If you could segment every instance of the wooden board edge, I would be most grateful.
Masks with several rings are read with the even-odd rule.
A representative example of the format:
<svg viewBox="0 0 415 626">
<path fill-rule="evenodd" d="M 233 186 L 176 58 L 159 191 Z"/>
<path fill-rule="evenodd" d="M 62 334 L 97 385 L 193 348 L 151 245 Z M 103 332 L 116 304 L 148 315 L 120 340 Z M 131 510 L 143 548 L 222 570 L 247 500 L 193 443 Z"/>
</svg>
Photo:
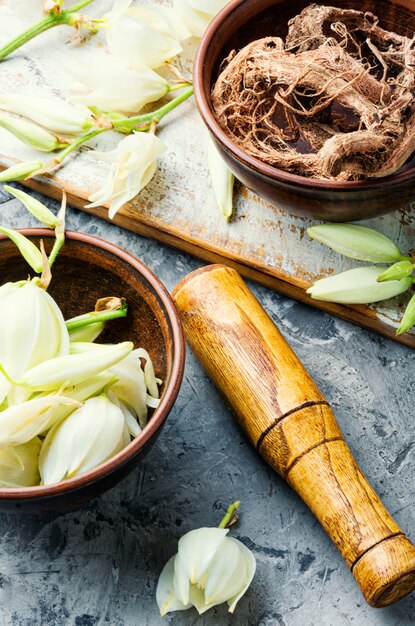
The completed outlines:
<svg viewBox="0 0 415 626">
<path fill-rule="evenodd" d="M 251 280 L 319 310 L 329 313 L 412 348 L 415 348 L 415 334 L 409 333 L 397 336 L 393 327 L 378 319 L 372 310 L 364 306 L 349 306 L 314 300 L 306 293 L 304 287 L 305 281 L 289 282 L 276 272 L 272 272 L 266 267 L 254 262 L 250 266 L 241 257 L 219 248 L 208 248 L 204 242 L 181 237 L 180 233 L 172 231 L 155 223 L 139 214 L 133 219 L 121 211 L 111 221 L 108 217 L 108 212 L 106 208 L 100 207 L 89 209 L 85 207 L 85 201 L 70 188 L 65 185 L 68 196 L 68 203 L 83 211 L 129 230 L 158 241 L 209 263 L 223 263 L 235 269 L 245 278 Z M 60 200 L 62 195 L 61 188 L 49 183 L 30 179 L 23 182 L 27 187 L 56 199 Z"/>
</svg>

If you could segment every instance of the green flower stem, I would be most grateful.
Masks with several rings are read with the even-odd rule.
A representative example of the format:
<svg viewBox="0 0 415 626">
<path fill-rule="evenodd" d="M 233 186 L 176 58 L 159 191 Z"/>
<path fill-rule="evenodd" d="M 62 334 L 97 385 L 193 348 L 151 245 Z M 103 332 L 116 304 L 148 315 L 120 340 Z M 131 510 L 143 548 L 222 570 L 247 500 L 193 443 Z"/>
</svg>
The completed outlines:
<svg viewBox="0 0 415 626">
<path fill-rule="evenodd" d="M 92 0 L 82 0 L 69 9 L 57 13 L 53 12 L 49 13 L 36 23 L 20 34 L 12 40 L 0 48 L 0 61 L 4 60 L 7 56 L 40 34 L 53 27 L 65 24 L 71 24 L 73 20 L 73 13 L 94 1 Z"/>
<path fill-rule="evenodd" d="M 193 84 L 185 82 L 187 83 L 183 83 L 173 84 L 175 83 L 169 84 L 169 90 L 170 92 L 178 90 L 183 88 L 193 86 L 191 85 Z"/>
<path fill-rule="evenodd" d="M 109 128 L 96 128 L 78 137 L 66 147 L 63 151 L 58 154 L 54 160 L 54 164 L 61 164 L 71 152 L 75 150 L 85 143 L 89 140 L 98 135 L 109 130 Z"/>
<path fill-rule="evenodd" d="M 84 314 L 66 321 L 66 326 L 68 331 L 76 329 L 98 322 L 104 322 L 113 319 L 124 317 L 126 317 L 128 309 L 127 303 L 123 301 L 122 306 L 118 309 L 105 311 L 96 311 Z"/>
<path fill-rule="evenodd" d="M 229 506 L 227 511 L 224 517 L 218 527 L 219 528 L 226 528 L 233 520 L 235 516 L 236 511 L 240 505 L 240 501 L 236 501 L 236 502 Z"/>
<path fill-rule="evenodd" d="M 49 265 L 51 268 L 55 261 L 65 241 L 65 236 L 64 234 L 60 234 L 56 236 L 55 241 L 48 259 Z"/>
<path fill-rule="evenodd" d="M 114 129 L 125 134 L 129 134 L 133 131 L 147 131 L 153 123 L 157 123 L 166 115 L 187 99 L 192 96 L 194 90 L 193 86 L 189 86 L 184 92 L 155 111 L 145 114 L 119 120 L 113 120 L 113 125 Z"/>
</svg>

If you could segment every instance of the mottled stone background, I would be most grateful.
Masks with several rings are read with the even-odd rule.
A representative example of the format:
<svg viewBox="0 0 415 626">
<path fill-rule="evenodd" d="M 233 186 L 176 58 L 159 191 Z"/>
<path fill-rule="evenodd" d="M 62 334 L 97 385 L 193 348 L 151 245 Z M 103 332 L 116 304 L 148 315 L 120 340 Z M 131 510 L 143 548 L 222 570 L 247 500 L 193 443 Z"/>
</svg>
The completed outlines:
<svg viewBox="0 0 415 626">
<path fill-rule="evenodd" d="M 415 595 L 383 610 L 368 608 L 338 552 L 303 503 L 265 464 L 245 440 L 217 392 L 189 351 L 184 382 L 178 399 L 159 440 L 142 465 L 119 486 L 76 512 L 31 516 L 0 515 L 0 626 L 102 626 L 155 626 L 165 623 L 173 625 L 227 626 L 407 626 L 415 624 Z M 257 286 L 250 285 L 328 397 L 357 460 L 399 524 L 414 539 L 414 448 L 415 352 Z M 156 580 L 164 563 L 175 551 L 178 538 L 191 528 L 217 524 L 229 502 L 241 499 L 240 522 L 232 532 L 254 551 L 258 567 L 252 586 L 240 603 L 234 616 L 229 616 L 224 605 L 199 618 L 193 610 L 160 620 L 155 599 Z M 98 235 L 124 247 L 147 263 L 171 290 L 182 276 L 201 265 L 197 260 L 71 209 L 68 216 L 68 227 Z M 11 227 L 36 225 L 19 204 L 0 191 L 1 224 Z"/>
</svg>

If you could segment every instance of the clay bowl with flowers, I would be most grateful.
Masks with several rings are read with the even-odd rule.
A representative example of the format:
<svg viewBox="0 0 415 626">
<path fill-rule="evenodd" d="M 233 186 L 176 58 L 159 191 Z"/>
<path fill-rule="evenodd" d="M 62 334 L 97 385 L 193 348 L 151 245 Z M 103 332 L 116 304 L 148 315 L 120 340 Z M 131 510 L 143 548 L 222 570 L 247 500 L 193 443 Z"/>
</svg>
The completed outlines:
<svg viewBox="0 0 415 626">
<path fill-rule="evenodd" d="M 126 299 L 128 310 L 127 316 L 105 322 L 105 328 L 96 340 L 97 343 L 114 344 L 121 342 L 133 342 L 135 348 L 144 347 L 150 356 L 159 385 L 159 400 L 157 408 L 149 409 L 147 422 L 135 437 L 130 437 L 125 446 L 99 465 L 85 472 L 55 483 L 11 488 L 0 486 L 0 511 L 35 512 L 70 508 L 103 492 L 118 482 L 140 463 L 157 438 L 174 403 L 182 380 L 185 354 L 183 334 L 176 310 L 167 290 L 153 272 L 134 256 L 114 245 L 91 235 L 67 231 L 65 243 L 52 269 L 53 276 L 47 293 L 54 298 L 66 320 L 94 310 L 96 301 L 106 296 L 118 296 Z M 0 272 L 2 283 L 19 281 L 34 273 L 10 240 L 0 236 Z M 42 229 L 26 229 L 21 232 L 37 245 L 43 240 L 47 255 L 51 250 L 55 240 L 53 231 Z M 66 394 L 65 389 L 53 393 Z"/>
<path fill-rule="evenodd" d="M 336 222 L 367 219 L 406 207 L 415 200 L 415 161 L 413 153 L 415 115 L 413 111 L 411 41 L 415 28 L 415 6 L 407 0 L 328 0 L 318 5 L 317 11 L 290 36 L 288 22 L 312 4 L 306 0 L 263 0 L 259 5 L 257 0 L 232 0 L 212 21 L 200 44 L 194 66 L 195 94 L 198 109 L 220 153 L 230 169 L 242 183 L 270 202 L 292 213 L 316 219 Z M 295 55 L 300 63 L 294 71 L 288 65 L 293 57 L 278 56 L 278 65 L 274 66 L 279 40 L 283 42 L 283 54 Z M 313 76 L 309 68 L 316 60 L 316 48 L 322 44 L 319 51 L 320 69 Z M 360 11 L 360 18 L 339 13 L 337 9 Z M 320 20 L 321 12 L 330 7 L 335 9 L 326 21 Z M 252 46 L 243 59 L 237 54 L 248 45 Z M 335 134 L 336 138 L 320 152 L 324 143 Z M 365 22 L 363 29 L 355 28 L 358 20 Z M 344 143 L 345 132 L 355 134 Z M 344 63 L 345 55 L 350 53 L 353 58 Z M 284 138 L 278 143 L 276 152 L 275 137 Z M 257 41 L 269 37 L 259 47 Z M 332 74 L 324 74 L 329 65 Z M 403 80 L 403 68 L 408 78 Z"/>
</svg>

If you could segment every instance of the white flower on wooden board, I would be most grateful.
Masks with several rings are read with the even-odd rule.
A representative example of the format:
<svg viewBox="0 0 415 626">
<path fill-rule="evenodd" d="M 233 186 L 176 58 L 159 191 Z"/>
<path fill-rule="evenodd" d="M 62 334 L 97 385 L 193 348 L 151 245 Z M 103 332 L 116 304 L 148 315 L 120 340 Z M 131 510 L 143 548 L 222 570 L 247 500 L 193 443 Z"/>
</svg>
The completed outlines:
<svg viewBox="0 0 415 626">
<path fill-rule="evenodd" d="M 228 2 L 228 0 L 175 0 L 174 5 L 174 9 L 179 17 L 180 17 L 193 37 L 202 37 L 207 27 L 213 18 Z"/>
<path fill-rule="evenodd" d="M 59 98 L 46 96 L 35 96 L 32 94 L 6 94 L 4 93 L 0 95 L 0 109 L 8 111 L 27 118 L 56 133 L 71 134 L 80 134 L 90 129 L 94 123 L 91 113 L 87 108 L 71 104 Z"/>
<path fill-rule="evenodd" d="M 137 132 L 121 140 L 114 150 L 107 152 L 92 152 L 90 156 L 115 164 L 115 170 L 101 189 L 89 196 L 90 203 L 86 208 L 92 208 L 109 203 L 109 217 L 113 218 L 119 209 L 127 202 L 137 195 L 152 179 L 157 169 L 157 159 L 165 150 L 164 143 L 152 133 Z"/>
<path fill-rule="evenodd" d="M 211 138 L 209 138 L 208 149 L 208 164 L 213 188 L 218 206 L 225 217 L 230 218 L 233 210 L 233 191 L 235 178 L 233 174 L 227 166 Z"/>
<path fill-rule="evenodd" d="M 385 267 L 371 265 L 371 266 L 359 267 L 331 276 L 316 281 L 307 291 L 313 299 L 345 304 L 366 304 L 388 299 L 406 291 L 412 284 L 412 277 L 406 277 L 400 280 L 391 280 L 384 282 L 378 282 L 378 278 L 384 273 Z"/>
<path fill-rule="evenodd" d="M 144 65 L 154 69 L 159 67 L 182 51 L 180 40 L 186 33 L 178 32 L 176 18 L 173 12 L 165 7 L 130 7 L 131 0 L 116 0 L 113 9 L 107 16 L 108 22 L 106 29 L 106 36 L 109 52 L 122 64 L 133 69 L 138 68 Z"/>
<path fill-rule="evenodd" d="M 144 66 L 128 69 L 115 62 L 109 55 L 96 57 L 93 63 L 81 66 L 73 67 L 69 70 L 72 76 L 77 80 L 77 84 L 72 87 L 73 94 L 69 98 L 72 102 L 88 106 L 92 106 L 104 111 L 117 111 L 127 113 L 138 113 L 146 104 L 157 101 L 168 93 L 169 86 L 166 80 L 148 67 Z"/>
</svg>

